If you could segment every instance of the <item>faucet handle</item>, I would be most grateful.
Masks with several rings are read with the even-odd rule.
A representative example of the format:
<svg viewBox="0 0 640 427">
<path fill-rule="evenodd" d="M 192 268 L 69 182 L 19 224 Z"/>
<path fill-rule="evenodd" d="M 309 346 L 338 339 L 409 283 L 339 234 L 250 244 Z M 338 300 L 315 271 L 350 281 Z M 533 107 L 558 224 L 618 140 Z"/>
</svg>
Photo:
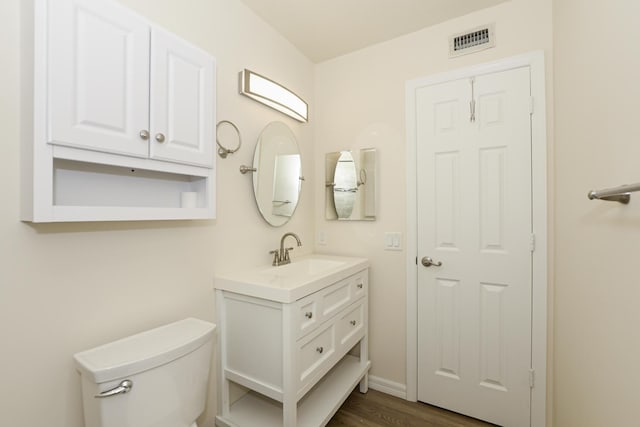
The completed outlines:
<svg viewBox="0 0 640 427">
<path fill-rule="evenodd" d="M 289 250 L 290 251 L 294 249 L 295 248 L 291 247 L 289 248 L 285 248 L 284 256 L 282 260 L 282 261 L 286 261 L 290 260 Z"/>
<path fill-rule="evenodd" d="M 272 261 L 272 266 L 277 266 L 279 265 L 281 260 L 279 255 L 279 251 L 277 250 L 273 250 L 268 253 L 274 255 L 273 263 Z"/>
</svg>

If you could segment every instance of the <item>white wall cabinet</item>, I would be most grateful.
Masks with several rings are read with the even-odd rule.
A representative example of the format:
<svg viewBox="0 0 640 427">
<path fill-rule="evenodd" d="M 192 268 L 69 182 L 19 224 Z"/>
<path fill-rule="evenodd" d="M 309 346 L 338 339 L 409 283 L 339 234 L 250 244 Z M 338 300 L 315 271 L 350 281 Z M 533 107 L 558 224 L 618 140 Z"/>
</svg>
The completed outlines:
<svg viewBox="0 0 640 427">
<path fill-rule="evenodd" d="M 111 0 L 34 0 L 32 19 L 25 19 L 24 37 L 27 42 L 23 62 L 24 69 L 32 71 L 32 85 L 25 85 L 23 91 L 32 113 L 24 115 L 33 119 L 26 124 L 23 158 L 23 219 L 35 222 L 215 218 L 215 157 L 214 153 L 215 103 L 215 58 Z M 196 192 L 196 205 L 180 206 L 183 192 Z"/>
<path fill-rule="evenodd" d="M 216 420 L 219 427 L 320 427 L 326 424 L 358 383 L 362 393 L 368 391 L 367 375 L 370 365 L 368 358 L 368 286 L 367 268 L 290 303 L 285 303 L 221 289 L 216 290 L 217 312 L 221 334 L 219 352 L 220 414 Z M 233 382 L 251 390 L 233 402 L 230 390 Z"/>
</svg>

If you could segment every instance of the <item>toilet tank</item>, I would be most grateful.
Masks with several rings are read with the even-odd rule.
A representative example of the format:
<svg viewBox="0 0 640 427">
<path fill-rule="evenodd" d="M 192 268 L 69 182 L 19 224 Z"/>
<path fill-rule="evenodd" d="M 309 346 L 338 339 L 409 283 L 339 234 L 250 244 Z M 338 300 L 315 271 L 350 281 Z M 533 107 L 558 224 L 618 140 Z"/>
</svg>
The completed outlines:
<svg viewBox="0 0 640 427">
<path fill-rule="evenodd" d="M 81 375 L 85 427 L 191 427 L 204 409 L 211 359 L 213 336 L 216 325 L 197 319 L 189 318 L 78 353 L 74 355 L 76 366 Z M 132 386 L 128 392 L 115 393 L 127 387 L 117 387 L 128 380 Z M 114 394 L 108 397 L 95 397 L 112 390 Z"/>
</svg>

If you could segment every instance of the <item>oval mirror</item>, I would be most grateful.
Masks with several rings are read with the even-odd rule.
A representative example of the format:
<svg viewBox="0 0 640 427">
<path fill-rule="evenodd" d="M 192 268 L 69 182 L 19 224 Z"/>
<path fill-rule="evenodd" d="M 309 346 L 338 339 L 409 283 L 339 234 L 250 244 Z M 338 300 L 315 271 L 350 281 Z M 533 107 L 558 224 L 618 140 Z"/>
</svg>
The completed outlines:
<svg viewBox="0 0 640 427">
<path fill-rule="evenodd" d="M 253 174 L 253 184 L 255 199 L 259 210 L 264 219 L 271 225 L 277 227 L 286 224 L 293 215 L 298 203 L 301 186 L 301 156 L 295 136 L 288 126 L 281 122 L 271 122 L 264 128 L 257 142 L 254 155 L 253 166 L 256 170 Z"/>
</svg>

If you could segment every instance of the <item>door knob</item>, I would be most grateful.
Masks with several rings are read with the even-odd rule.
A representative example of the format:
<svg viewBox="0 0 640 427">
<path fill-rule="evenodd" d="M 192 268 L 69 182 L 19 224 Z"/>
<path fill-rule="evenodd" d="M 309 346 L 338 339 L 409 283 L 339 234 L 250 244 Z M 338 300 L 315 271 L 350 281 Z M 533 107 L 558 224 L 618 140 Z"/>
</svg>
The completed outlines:
<svg viewBox="0 0 640 427">
<path fill-rule="evenodd" d="M 161 133 L 157 133 L 159 134 L 156 134 L 155 138 L 157 142 L 162 143 L 165 141 L 165 136 Z"/>
<path fill-rule="evenodd" d="M 149 132 L 146 130 L 141 130 L 139 133 L 139 137 L 143 140 L 148 140 L 149 138 Z"/>
<path fill-rule="evenodd" d="M 434 262 L 434 260 L 432 258 L 428 257 L 423 257 L 421 261 L 422 265 L 425 267 L 435 266 L 438 267 L 442 265 L 442 262 L 438 261 L 439 262 Z"/>
</svg>

